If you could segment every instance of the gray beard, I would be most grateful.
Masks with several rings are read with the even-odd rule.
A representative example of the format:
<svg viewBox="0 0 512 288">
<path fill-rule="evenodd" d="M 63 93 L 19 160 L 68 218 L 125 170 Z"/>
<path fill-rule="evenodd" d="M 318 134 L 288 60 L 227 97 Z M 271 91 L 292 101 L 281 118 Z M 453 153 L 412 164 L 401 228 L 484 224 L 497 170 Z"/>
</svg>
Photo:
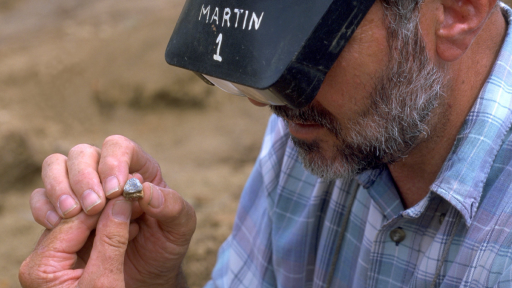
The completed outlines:
<svg viewBox="0 0 512 288">
<path fill-rule="evenodd" d="M 449 84 L 444 67 L 440 68 L 430 61 L 416 23 L 410 26 L 413 33 L 405 31 L 389 44 L 391 50 L 387 67 L 375 83 L 370 96 L 371 101 L 369 107 L 355 119 L 350 122 L 348 129 L 343 129 L 333 114 L 316 102 L 302 109 L 294 109 L 284 106 L 270 106 L 273 112 L 286 121 L 320 124 L 336 137 L 332 156 L 325 156 L 318 141 L 306 141 L 290 136 L 305 167 L 313 174 L 326 179 L 333 179 L 351 177 L 367 169 L 374 169 L 387 164 L 391 164 L 407 156 L 410 150 L 427 138 L 437 117 L 433 111 L 444 99 L 444 91 Z"/>
</svg>

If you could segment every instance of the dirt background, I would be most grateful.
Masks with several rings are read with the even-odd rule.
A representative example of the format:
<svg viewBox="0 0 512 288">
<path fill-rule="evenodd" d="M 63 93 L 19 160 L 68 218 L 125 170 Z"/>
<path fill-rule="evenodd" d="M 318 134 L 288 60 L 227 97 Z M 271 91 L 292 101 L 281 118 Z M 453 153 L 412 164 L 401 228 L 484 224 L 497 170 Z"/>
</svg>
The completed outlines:
<svg viewBox="0 0 512 288">
<path fill-rule="evenodd" d="M 0 288 L 19 287 L 17 276 L 19 266 L 32 250 L 42 230 L 33 220 L 28 204 L 30 193 L 42 184 L 40 178 L 40 166 L 45 157 L 53 153 L 67 154 L 70 148 L 79 143 L 87 143 L 101 146 L 104 138 L 113 134 L 122 134 L 134 140 L 160 162 L 167 183 L 186 198 L 197 209 L 198 227 L 184 266 L 191 287 L 201 287 L 208 279 L 215 260 L 218 247 L 230 232 L 240 193 L 258 153 L 262 136 L 270 111 L 253 107 L 245 99 L 228 95 L 204 84 L 191 73 L 167 65 L 164 60 L 165 48 L 184 1 L 180 0 L 86 0 L 0 0 L 0 186 Z"/>
<path fill-rule="evenodd" d="M 33 220 L 28 204 L 30 193 L 42 185 L 39 174 L 41 164 L 45 157 L 53 153 L 65 153 L 76 144 L 85 143 L 101 146 L 104 138 L 113 134 L 122 134 L 136 141 L 160 162 L 167 183 L 186 198 L 195 207 L 198 217 L 198 226 L 184 266 L 191 287 L 201 287 L 208 279 L 215 260 L 218 247 L 230 232 L 240 193 L 257 155 L 269 112 L 252 106 L 244 99 L 227 95 L 202 83 L 191 73 L 168 66 L 164 60 L 165 48 L 184 0 L 54 0 L 50 1 L 30 0 L 0 0 L 0 188 L 0 288 L 19 287 L 17 276 L 19 266 L 32 250 L 42 230 Z"/>
</svg>

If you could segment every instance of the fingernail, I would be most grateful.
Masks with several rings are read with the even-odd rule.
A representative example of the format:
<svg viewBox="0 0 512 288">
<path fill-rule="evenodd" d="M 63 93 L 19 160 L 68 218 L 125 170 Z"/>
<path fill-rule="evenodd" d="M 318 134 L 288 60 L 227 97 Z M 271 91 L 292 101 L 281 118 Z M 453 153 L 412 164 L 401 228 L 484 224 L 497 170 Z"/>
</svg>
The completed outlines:
<svg viewBox="0 0 512 288">
<path fill-rule="evenodd" d="M 107 196 L 118 191 L 119 191 L 120 187 L 119 187 L 120 185 L 118 180 L 116 176 L 109 176 L 105 181 L 104 190 Z"/>
<path fill-rule="evenodd" d="M 150 194 L 151 194 L 149 203 L 147 204 L 151 207 L 157 209 L 155 208 L 160 208 L 163 204 L 163 197 L 162 193 L 159 188 L 156 187 L 152 184 L 150 184 L 150 189 L 151 187 Z"/>
<path fill-rule="evenodd" d="M 101 202 L 101 200 L 99 197 L 93 190 L 89 189 L 84 192 L 82 196 L 82 202 L 84 209 L 86 212 Z"/>
<path fill-rule="evenodd" d="M 56 212 L 49 210 L 46 215 L 46 220 L 48 224 L 52 226 L 52 228 L 55 228 L 59 223 L 61 218 L 60 217 Z"/>
<path fill-rule="evenodd" d="M 70 196 L 68 195 L 64 195 L 60 197 L 58 202 L 59 210 L 61 211 L 62 215 L 65 215 L 76 207 L 78 206 L 78 205 L 74 199 Z"/>
<path fill-rule="evenodd" d="M 120 221 L 128 222 L 130 220 L 131 214 L 131 202 L 124 200 L 120 200 L 115 202 L 112 208 L 112 216 L 116 219 Z"/>
</svg>

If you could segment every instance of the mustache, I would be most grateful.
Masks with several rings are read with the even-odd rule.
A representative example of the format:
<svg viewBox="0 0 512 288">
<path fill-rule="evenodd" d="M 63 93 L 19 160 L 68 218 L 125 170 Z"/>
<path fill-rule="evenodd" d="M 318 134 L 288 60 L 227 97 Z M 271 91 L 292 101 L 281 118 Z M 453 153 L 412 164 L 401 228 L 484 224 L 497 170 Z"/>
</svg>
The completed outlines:
<svg viewBox="0 0 512 288">
<path fill-rule="evenodd" d="M 299 109 L 295 109 L 284 105 L 280 106 L 275 105 L 271 105 L 270 108 L 273 113 L 287 122 L 292 122 L 300 124 L 317 124 L 322 126 L 328 130 L 336 136 L 340 135 L 341 128 L 339 123 L 333 114 L 322 105 L 314 102 L 303 108 Z"/>
</svg>

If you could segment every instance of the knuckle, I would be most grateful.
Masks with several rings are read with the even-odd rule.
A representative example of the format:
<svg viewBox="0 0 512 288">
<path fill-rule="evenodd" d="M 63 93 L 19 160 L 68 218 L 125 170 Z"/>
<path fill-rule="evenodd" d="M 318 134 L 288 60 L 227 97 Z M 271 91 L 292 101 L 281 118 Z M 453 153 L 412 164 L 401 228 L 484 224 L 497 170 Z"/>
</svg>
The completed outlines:
<svg viewBox="0 0 512 288">
<path fill-rule="evenodd" d="M 29 205 L 31 209 L 32 213 L 33 216 L 36 221 L 36 222 L 40 223 L 39 219 L 38 218 L 42 215 L 44 210 L 46 210 L 46 208 L 44 204 L 44 199 L 49 199 L 44 194 L 46 190 L 42 188 L 37 188 L 39 189 L 34 190 L 31 195 L 29 199 Z"/>
<path fill-rule="evenodd" d="M 103 144 L 103 148 L 108 151 L 112 151 L 114 150 L 119 153 L 124 154 L 129 154 L 129 151 L 132 151 L 136 145 L 133 141 L 123 136 L 119 135 L 113 135 L 106 138 Z"/>
<path fill-rule="evenodd" d="M 70 149 L 70 150 L 68 154 L 69 157 L 78 156 L 83 154 L 95 149 L 94 147 L 88 144 L 79 144 Z"/>
<path fill-rule="evenodd" d="M 128 244 L 128 238 L 118 234 L 109 234 L 107 235 L 105 234 L 100 237 L 100 241 L 102 241 L 108 247 L 112 248 L 116 250 L 124 250 L 125 248 Z"/>
<path fill-rule="evenodd" d="M 106 138 L 104 142 L 104 147 L 105 145 L 116 144 L 127 145 L 131 144 L 131 140 L 121 135 L 111 135 Z"/>
<path fill-rule="evenodd" d="M 32 202 L 39 200 L 39 197 L 40 199 L 41 195 L 44 195 L 45 189 L 43 188 L 36 188 L 31 194 L 30 199 L 30 203 L 34 203 Z"/>
<path fill-rule="evenodd" d="M 171 211 L 170 211 L 172 215 L 179 216 L 183 215 L 186 209 L 186 206 L 184 200 L 178 195 L 175 200 L 171 202 Z"/>
<path fill-rule="evenodd" d="M 18 278 L 22 287 L 41 287 L 41 280 L 45 280 L 40 278 L 44 275 L 40 275 L 40 273 L 36 273 L 38 269 L 34 269 L 34 260 L 32 256 L 34 255 L 29 255 L 22 263 L 18 272 Z"/>
<path fill-rule="evenodd" d="M 29 278 L 30 271 L 28 262 L 30 258 L 27 258 L 21 265 L 20 269 L 19 270 L 18 276 L 20 283 L 23 287 L 27 287 L 31 286 L 29 284 L 30 276 Z"/>
<path fill-rule="evenodd" d="M 32 196 L 35 196 L 41 193 L 48 196 L 59 190 L 60 187 L 66 184 L 67 179 L 67 175 L 62 172 L 65 168 L 65 164 L 67 157 L 61 154 L 54 154 L 49 156 L 43 161 L 43 165 L 41 174 L 44 185 L 46 191 L 41 192 L 41 188 L 33 191 Z"/>
<path fill-rule="evenodd" d="M 193 224 L 194 228 L 196 225 L 197 221 L 197 217 L 195 209 L 191 206 L 193 205 L 188 204 L 188 201 L 187 204 L 189 212 L 190 216 L 189 214 L 190 219 Z"/>
<path fill-rule="evenodd" d="M 48 267 L 41 266 L 41 263 L 38 263 L 39 259 L 38 257 L 33 257 L 34 254 L 30 254 L 28 258 L 23 261 L 18 272 L 18 279 L 22 287 L 61 287 L 63 286 L 68 287 L 70 286 L 63 283 L 57 283 L 60 282 L 53 274 L 49 273 Z"/>
<path fill-rule="evenodd" d="M 80 184 L 84 183 L 85 186 L 88 186 L 90 179 L 94 179 L 95 178 L 97 174 L 94 170 L 90 169 L 84 169 L 73 173 L 72 178 L 71 176 L 69 180 L 72 187 L 79 187 L 83 186 Z"/>
<path fill-rule="evenodd" d="M 186 206 L 186 215 L 188 226 L 192 231 L 192 233 L 195 231 L 197 223 L 197 218 L 195 209 L 187 202 L 185 200 Z"/>
<path fill-rule="evenodd" d="M 119 159 L 114 157 L 107 157 L 102 159 L 102 165 L 109 167 L 108 170 L 111 167 L 118 167 L 122 165 L 122 164 L 126 164 Z"/>
<path fill-rule="evenodd" d="M 43 169 L 47 167 L 50 167 L 54 165 L 54 163 L 59 162 L 63 159 L 66 159 L 66 156 L 63 155 L 58 153 L 55 153 L 50 155 L 45 158 L 42 165 Z"/>
</svg>

